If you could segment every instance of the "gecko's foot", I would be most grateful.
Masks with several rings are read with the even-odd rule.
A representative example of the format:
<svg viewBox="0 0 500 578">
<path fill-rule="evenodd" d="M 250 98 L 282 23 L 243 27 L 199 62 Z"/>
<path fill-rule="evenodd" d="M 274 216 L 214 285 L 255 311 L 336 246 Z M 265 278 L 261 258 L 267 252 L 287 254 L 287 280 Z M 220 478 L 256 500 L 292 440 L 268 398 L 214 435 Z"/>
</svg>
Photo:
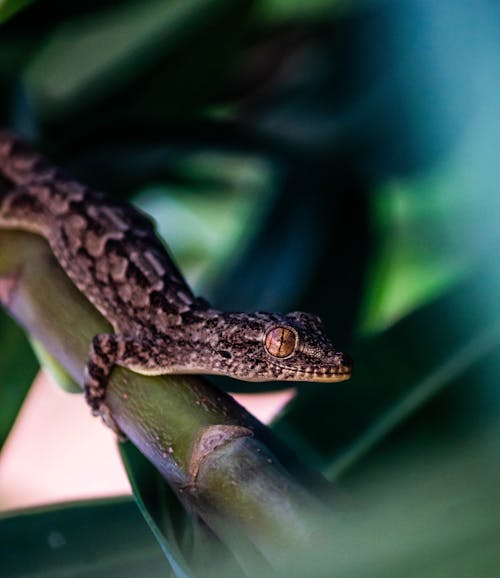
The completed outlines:
<svg viewBox="0 0 500 578">
<path fill-rule="evenodd" d="M 84 373 L 84 388 L 85 398 L 92 411 L 93 415 L 101 417 L 106 426 L 115 432 L 120 441 L 125 441 L 126 437 L 113 417 L 111 411 L 106 403 L 106 389 L 108 380 L 112 369 L 116 361 L 116 356 L 118 349 L 118 342 L 121 337 L 114 334 L 103 333 L 95 335 L 92 340 L 87 363 Z"/>
<path fill-rule="evenodd" d="M 118 441 L 125 442 L 127 438 L 123 431 L 122 431 L 113 417 L 109 408 L 105 403 L 101 402 L 101 403 L 98 409 L 93 409 L 92 411 L 93 415 L 101 417 L 105 425 L 109 428 L 117 435 Z"/>
<path fill-rule="evenodd" d="M 120 428 L 113 417 L 110 409 L 103 399 L 103 396 L 95 397 L 90 397 L 87 389 L 86 394 L 86 400 L 91 409 L 92 415 L 96 417 L 100 416 L 105 425 L 113 431 L 118 436 L 118 441 L 123 442 L 127 440 L 126 436 Z"/>
</svg>

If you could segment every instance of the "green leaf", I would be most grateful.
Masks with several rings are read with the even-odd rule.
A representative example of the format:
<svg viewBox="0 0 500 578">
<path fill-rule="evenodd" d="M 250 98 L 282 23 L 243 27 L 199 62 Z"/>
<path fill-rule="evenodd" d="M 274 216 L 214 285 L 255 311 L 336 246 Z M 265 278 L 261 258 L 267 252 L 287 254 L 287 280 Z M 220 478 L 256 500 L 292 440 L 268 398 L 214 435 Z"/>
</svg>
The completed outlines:
<svg viewBox="0 0 500 578">
<path fill-rule="evenodd" d="M 120 445 L 120 452 L 129 477 L 138 507 L 172 569 L 177 578 L 189 578 L 191 574 L 188 563 L 181 549 L 182 534 L 186 525 L 191 523 L 186 512 L 173 492 L 166 483 L 154 466 L 130 443 Z"/>
<path fill-rule="evenodd" d="M 122 94 L 122 98 L 131 97 L 131 102 L 143 112 L 149 112 L 146 103 L 139 103 L 142 93 L 151 83 L 154 92 L 158 98 L 158 82 L 163 83 L 171 68 L 176 66 L 177 58 L 167 66 L 159 65 L 168 56 L 172 56 L 181 43 L 191 39 L 200 49 L 195 54 L 202 58 L 211 47 L 198 45 L 200 31 L 207 30 L 213 33 L 209 24 L 218 22 L 224 10 L 235 7 L 235 2 L 227 0 L 154 0 L 148 3 L 138 2 L 121 3 L 102 11 L 64 23 L 54 30 L 26 70 L 26 80 L 33 93 L 34 103 L 44 114 L 58 116 L 70 110 L 109 96 L 140 78 L 140 83 Z M 190 72 L 184 83 L 174 83 L 178 90 L 172 91 L 172 78 L 168 84 L 169 93 L 162 96 L 178 97 L 180 88 L 190 83 L 195 94 L 199 87 L 199 76 L 204 71 L 197 59 L 194 67 L 187 67 Z M 249 0 L 241 0 L 236 7 L 247 6 Z M 189 46 L 188 57 L 192 55 L 192 46 Z M 165 107 L 165 98 L 161 97 L 161 105 Z M 186 67 L 186 56 L 181 64 Z"/>
<path fill-rule="evenodd" d="M 280 23 L 292 21 L 317 20 L 331 17 L 347 9 L 355 3 L 353 0 L 310 0 L 307 2 L 300 0 L 260 0 L 255 7 L 255 14 L 265 22 L 276 23 Z"/>
<path fill-rule="evenodd" d="M 2 446 L 13 424 L 28 390 L 38 370 L 38 364 L 28 341 L 22 329 L 0 308 L 0 447 Z"/>
<path fill-rule="evenodd" d="M 135 504 L 129 498 L 112 501 L 89 502 L 73 505 L 59 506 L 38 510 L 4 515 L 0 520 L 0 557 L 3 576 L 16 577 L 76 576 L 93 578 L 114 576 L 133 577 L 140 575 L 151 577 L 163 577 L 171 575 L 160 549 L 140 515 Z"/>
<path fill-rule="evenodd" d="M 500 562 L 498 539 L 500 528 L 500 461 L 498 451 L 498 441 L 500 433 L 500 406 L 496 384 L 500 371 L 497 353 L 492 352 L 473 367 L 429 408 L 371 453 L 370 459 L 361 462 L 337 484 L 340 490 L 336 498 L 337 507 L 341 507 L 343 495 L 348 503 L 342 514 L 342 522 L 318 538 L 318 549 L 306 554 L 305 559 L 297 560 L 297 575 L 356 577 L 456 578 L 460 577 L 489 578 L 497 575 Z"/>
<path fill-rule="evenodd" d="M 35 0 L 0 0 L 0 24 L 4 22 L 33 2 Z"/>
<path fill-rule="evenodd" d="M 477 257 L 478 250 L 477 243 L 461 243 L 459 248 L 455 236 L 449 234 L 450 227 L 466 232 L 465 220 L 471 217 L 469 193 L 457 186 L 455 172 L 457 161 L 453 160 L 433 170 L 408 179 L 391 179 L 379 186 L 372 196 L 371 208 L 379 250 L 372 267 L 364 300 L 360 332 L 365 335 L 382 330 L 416 309 L 444 293 L 464 277 L 467 270 Z"/>
</svg>

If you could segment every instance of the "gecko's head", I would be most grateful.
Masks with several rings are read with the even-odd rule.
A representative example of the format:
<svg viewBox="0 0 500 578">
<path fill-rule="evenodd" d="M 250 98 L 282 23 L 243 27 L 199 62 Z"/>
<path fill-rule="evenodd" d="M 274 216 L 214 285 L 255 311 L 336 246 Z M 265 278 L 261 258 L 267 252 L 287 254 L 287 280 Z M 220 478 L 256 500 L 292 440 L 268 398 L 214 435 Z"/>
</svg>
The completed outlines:
<svg viewBox="0 0 500 578">
<path fill-rule="evenodd" d="M 226 329 L 222 334 L 215 350 L 215 362 L 218 367 L 213 373 L 222 373 L 234 378 L 252 381 L 272 381 L 276 380 L 326 382 L 337 382 L 349 379 L 352 371 L 352 362 L 349 357 L 336 350 L 325 334 L 321 320 L 315 315 L 299 312 L 295 312 L 285 315 L 265 313 L 241 314 L 224 314 Z"/>
</svg>

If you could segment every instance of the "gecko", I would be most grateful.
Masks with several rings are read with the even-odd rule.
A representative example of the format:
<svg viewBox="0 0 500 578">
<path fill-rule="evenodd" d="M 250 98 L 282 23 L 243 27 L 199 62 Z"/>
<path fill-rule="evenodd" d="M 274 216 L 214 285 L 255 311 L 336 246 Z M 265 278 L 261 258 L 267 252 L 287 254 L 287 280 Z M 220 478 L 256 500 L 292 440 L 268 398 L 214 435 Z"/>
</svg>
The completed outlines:
<svg viewBox="0 0 500 578">
<path fill-rule="evenodd" d="M 113 367 L 118 365 L 144 375 L 181 374 L 216 374 L 247 381 L 281 381 L 340 382 L 351 378 L 352 360 L 337 349 L 326 335 L 322 321 L 317 315 L 297 311 L 286 314 L 262 312 L 227 312 L 213 308 L 204 298 L 196 297 L 171 257 L 166 246 L 157 236 L 152 219 L 131 204 L 117 201 L 80 183 L 9 131 L 0 131 L 0 227 L 34 233 L 46 239 L 53 254 L 71 281 L 112 326 L 112 332 L 98 334 L 92 339 L 82 381 L 86 400 L 95 416 L 100 416 L 117 434 L 121 433 L 106 403 L 106 385 Z"/>
</svg>

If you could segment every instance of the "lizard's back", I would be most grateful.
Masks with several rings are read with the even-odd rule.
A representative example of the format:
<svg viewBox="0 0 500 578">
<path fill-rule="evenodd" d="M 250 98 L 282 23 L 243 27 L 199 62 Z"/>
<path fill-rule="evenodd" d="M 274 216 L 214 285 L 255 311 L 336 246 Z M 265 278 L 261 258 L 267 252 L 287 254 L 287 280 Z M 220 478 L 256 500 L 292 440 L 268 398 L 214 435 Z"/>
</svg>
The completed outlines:
<svg viewBox="0 0 500 578">
<path fill-rule="evenodd" d="M 103 194 L 89 189 L 70 178 L 44 158 L 7 133 L 0 133 L 0 227 L 20 229 L 40 234 L 47 239 L 54 254 L 67 274 L 81 291 L 121 333 L 137 333 L 147 328 L 163 332 L 170 326 L 181 323 L 181 315 L 191 309 L 197 301 L 163 245 L 156 236 L 152 223 L 144 214 L 131 206 L 112 201 Z"/>
</svg>

